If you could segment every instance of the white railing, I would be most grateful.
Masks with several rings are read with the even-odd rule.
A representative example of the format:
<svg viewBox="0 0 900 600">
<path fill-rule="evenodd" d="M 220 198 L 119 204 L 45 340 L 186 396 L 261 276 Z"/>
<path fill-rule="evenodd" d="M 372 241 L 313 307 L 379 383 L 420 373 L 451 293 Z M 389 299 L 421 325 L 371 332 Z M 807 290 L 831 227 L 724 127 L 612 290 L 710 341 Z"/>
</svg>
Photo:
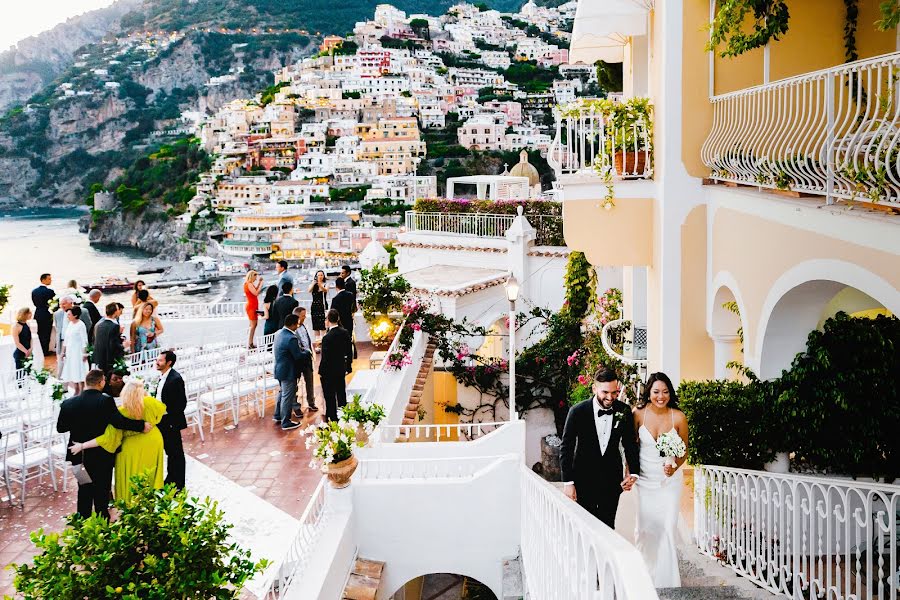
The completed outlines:
<svg viewBox="0 0 900 600">
<path fill-rule="evenodd" d="M 157 315 L 162 319 L 183 319 L 229 317 L 238 317 L 242 316 L 246 318 L 246 302 L 219 302 L 217 303 L 205 303 L 189 304 L 185 303 L 173 304 L 161 304 L 157 310 Z"/>
<path fill-rule="evenodd" d="M 601 113 L 596 106 L 588 104 L 576 111 L 556 109 L 556 134 L 548 152 L 547 162 L 555 170 L 557 177 L 568 174 L 599 174 L 594 165 L 609 167 L 613 178 L 626 179 L 644 179 L 652 177 L 652 157 L 650 152 L 651 138 L 648 124 L 642 120 L 623 127 L 618 127 Z"/>
<path fill-rule="evenodd" d="M 712 98 L 714 113 L 712 129 L 701 150 L 701 157 L 715 180 L 824 195 L 832 203 L 836 198 L 900 204 L 900 105 L 898 101 L 900 53 L 892 53 L 717 96 Z"/>
<path fill-rule="evenodd" d="M 713 557 L 771 592 L 794 599 L 819 598 L 882 600 L 896 599 L 900 590 L 898 521 L 900 517 L 900 486 L 868 483 L 845 479 L 782 474 L 713 466 L 695 468 L 694 535 L 701 552 Z"/>
<path fill-rule="evenodd" d="M 522 510 L 521 515 L 521 560 L 527 596 L 544 600 L 590 599 L 595 600 L 653 600 L 658 598 L 642 557 L 635 547 L 522 464 L 521 471 Z"/>
<path fill-rule="evenodd" d="M 471 441 L 479 438 L 507 424 L 507 422 L 483 422 L 479 423 L 437 424 L 413 425 L 380 425 L 376 430 L 377 440 L 383 442 L 393 442 L 399 439 L 411 442 Z"/>
<path fill-rule="evenodd" d="M 366 480 L 390 480 L 457 479 L 474 477 L 499 460 L 515 458 L 515 454 L 506 456 L 492 456 L 405 458 L 367 458 L 359 461 L 358 478 Z"/>
<path fill-rule="evenodd" d="M 469 236 L 502 238 L 513 222 L 515 215 L 477 213 L 444 213 L 407 211 L 405 218 L 406 230 L 412 232 L 437 232 Z"/>
<path fill-rule="evenodd" d="M 299 531 L 284 558 L 270 568 L 271 582 L 268 586 L 268 591 L 264 597 L 268 600 L 276 600 L 285 597 L 285 593 L 298 575 L 302 575 L 304 569 L 312 554 L 327 516 L 326 505 L 326 484 L 327 478 L 323 476 L 320 480 L 301 517 Z"/>
<path fill-rule="evenodd" d="M 605 351 L 620 362 L 637 366 L 643 379 L 648 366 L 647 353 L 647 336 L 645 328 L 634 328 L 629 320 L 623 319 L 616 319 L 606 323 L 601 330 L 601 342 Z M 624 337 L 622 352 L 615 348 L 610 336 L 615 332 Z"/>
</svg>

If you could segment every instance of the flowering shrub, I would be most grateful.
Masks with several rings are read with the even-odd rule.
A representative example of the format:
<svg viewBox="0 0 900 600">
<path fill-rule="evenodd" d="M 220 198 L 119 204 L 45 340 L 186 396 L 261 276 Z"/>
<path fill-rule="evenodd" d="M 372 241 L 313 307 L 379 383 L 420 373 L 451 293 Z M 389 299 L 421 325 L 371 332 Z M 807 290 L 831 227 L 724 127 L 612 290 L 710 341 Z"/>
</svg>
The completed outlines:
<svg viewBox="0 0 900 600">
<path fill-rule="evenodd" d="M 385 361 L 389 369 L 395 370 L 399 370 L 408 365 L 412 365 L 412 360 L 408 351 L 404 350 L 398 350 L 388 355 Z"/>
<path fill-rule="evenodd" d="M 386 414 L 383 406 L 369 401 L 362 398 L 361 394 L 354 394 L 353 398 L 343 407 L 339 409 L 339 417 L 341 421 L 357 423 L 363 427 L 367 434 L 371 434 L 372 430 L 385 418 Z"/>
<path fill-rule="evenodd" d="M 604 325 L 607 323 L 621 318 L 622 312 L 623 296 L 621 291 L 617 288 L 609 288 L 599 299 L 597 307 L 597 318 L 600 324 Z"/>
<path fill-rule="evenodd" d="M 562 218 L 562 206 L 559 202 L 544 200 L 484 200 L 424 198 L 417 200 L 414 206 L 415 213 L 433 212 L 449 214 L 485 214 L 516 215 L 519 206 L 523 207 L 523 213 L 536 230 L 538 245 L 557 246 L 565 246 Z M 498 230 L 493 234 L 502 235 L 505 231 Z M 451 231 L 452 226 L 448 222 L 446 231 Z M 430 228 L 440 225 L 431 223 Z M 498 223 L 498 229 L 504 225 Z"/>
<path fill-rule="evenodd" d="M 349 459 L 352 455 L 354 445 L 361 446 L 356 440 L 356 431 L 358 424 L 354 421 L 332 421 L 309 426 L 303 433 L 306 437 L 306 448 L 313 450 L 313 460 L 308 464 L 312 468 L 320 467 L 324 470 L 327 465 L 337 463 Z"/>
</svg>

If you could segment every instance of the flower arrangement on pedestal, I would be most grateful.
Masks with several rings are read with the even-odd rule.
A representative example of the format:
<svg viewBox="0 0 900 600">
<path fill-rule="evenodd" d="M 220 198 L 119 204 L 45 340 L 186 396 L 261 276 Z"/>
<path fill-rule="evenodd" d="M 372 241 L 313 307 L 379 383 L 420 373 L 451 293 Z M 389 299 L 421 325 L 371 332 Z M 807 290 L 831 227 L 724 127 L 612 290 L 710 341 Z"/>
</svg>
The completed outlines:
<svg viewBox="0 0 900 600">
<path fill-rule="evenodd" d="M 356 437 L 360 444 L 364 445 L 368 443 L 369 437 L 380 422 L 386 417 L 386 413 L 382 405 L 376 404 L 362 398 L 361 394 L 354 394 L 353 398 L 343 407 L 339 408 L 339 417 L 340 421 L 348 423 L 356 423 Z"/>
<path fill-rule="evenodd" d="M 404 367 L 412 364 L 412 359 L 408 351 L 404 350 L 399 350 L 391 353 L 386 357 L 385 362 L 388 369 L 395 370 L 400 370 Z"/>
<path fill-rule="evenodd" d="M 333 487 L 338 488 L 343 488 L 349 485 L 351 477 L 357 466 L 358 462 L 353 454 L 353 446 L 363 446 L 356 440 L 356 431 L 359 424 L 355 422 L 332 421 L 309 426 L 302 434 L 307 436 L 306 443 L 307 449 L 312 449 L 314 458 L 308 465 L 312 468 L 320 468 L 328 477 Z"/>
</svg>

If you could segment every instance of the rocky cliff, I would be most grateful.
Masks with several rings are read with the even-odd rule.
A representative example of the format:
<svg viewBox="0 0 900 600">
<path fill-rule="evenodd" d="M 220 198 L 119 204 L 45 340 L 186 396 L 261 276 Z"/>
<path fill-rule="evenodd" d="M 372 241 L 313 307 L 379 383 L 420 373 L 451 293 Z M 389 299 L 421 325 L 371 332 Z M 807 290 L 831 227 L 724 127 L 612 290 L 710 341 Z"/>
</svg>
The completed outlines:
<svg viewBox="0 0 900 600">
<path fill-rule="evenodd" d="M 199 254 L 215 255 L 214 244 L 208 240 L 208 232 L 218 227 L 215 222 L 196 219 L 189 235 L 186 227 L 178 221 L 171 219 L 164 213 L 153 210 L 148 210 L 135 214 L 117 210 L 109 213 L 95 213 L 83 217 L 79 222 L 80 230 L 88 235 L 91 243 L 138 249 L 170 260 L 184 260 L 189 257 Z"/>
</svg>

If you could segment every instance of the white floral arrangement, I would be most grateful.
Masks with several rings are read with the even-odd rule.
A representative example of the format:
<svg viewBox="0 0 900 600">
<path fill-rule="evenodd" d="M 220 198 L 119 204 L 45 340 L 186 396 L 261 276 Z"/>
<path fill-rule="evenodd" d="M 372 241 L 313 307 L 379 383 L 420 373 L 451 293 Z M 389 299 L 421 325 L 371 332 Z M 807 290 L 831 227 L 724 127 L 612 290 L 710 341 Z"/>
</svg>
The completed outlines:
<svg viewBox="0 0 900 600">
<path fill-rule="evenodd" d="M 306 448 L 313 450 L 313 460 L 308 464 L 312 468 L 319 468 L 325 472 L 328 465 L 338 463 L 351 458 L 353 451 L 353 446 L 362 446 L 356 439 L 356 433 L 359 423 L 354 421 L 331 421 L 309 426 L 302 434 L 307 437 L 306 442 Z"/>
<path fill-rule="evenodd" d="M 675 466 L 676 462 L 675 459 L 684 457 L 686 452 L 686 445 L 676 430 L 673 429 L 668 432 L 661 434 L 656 441 L 656 448 L 659 452 L 661 457 L 667 458 L 665 462 L 671 466 Z"/>
<path fill-rule="evenodd" d="M 383 406 L 372 402 L 364 398 L 359 394 L 354 394 L 352 400 L 339 409 L 339 417 L 340 421 L 348 423 L 352 422 L 361 425 L 367 435 L 371 435 L 375 427 L 385 418 L 386 414 Z"/>
</svg>

